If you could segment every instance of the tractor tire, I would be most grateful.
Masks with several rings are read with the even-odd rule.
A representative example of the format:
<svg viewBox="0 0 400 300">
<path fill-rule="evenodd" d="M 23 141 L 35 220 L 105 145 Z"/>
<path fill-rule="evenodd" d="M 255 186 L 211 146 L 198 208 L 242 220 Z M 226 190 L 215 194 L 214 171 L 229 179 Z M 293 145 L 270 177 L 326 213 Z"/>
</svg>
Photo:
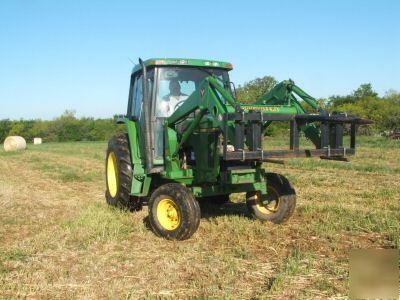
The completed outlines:
<svg viewBox="0 0 400 300">
<path fill-rule="evenodd" d="M 149 215 L 149 224 L 155 234 L 166 239 L 173 240 L 184 240 L 190 238 L 198 228 L 200 221 L 200 209 L 199 204 L 189 189 L 181 184 L 175 183 L 167 183 L 157 188 L 152 194 L 148 203 Z"/>
<path fill-rule="evenodd" d="M 106 190 L 105 195 L 106 201 L 109 205 L 133 211 L 140 210 L 141 206 L 139 198 L 130 195 L 132 179 L 132 168 L 128 136 L 125 132 L 121 134 L 117 134 L 112 137 L 109 142 L 106 154 Z"/>
<path fill-rule="evenodd" d="M 254 217 L 262 221 L 269 221 L 278 224 L 287 221 L 293 213 L 296 205 L 296 194 L 294 189 L 286 178 L 282 175 L 274 173 L 266 173 L 266 179 L 267 189 L 268 193 L 267 198 L 269 202 L 263 205 L 262 200 L 261 193 L 257 191 L 246 193 L 246 204 L 248 209 L 253 216 Z"/>
</svg>

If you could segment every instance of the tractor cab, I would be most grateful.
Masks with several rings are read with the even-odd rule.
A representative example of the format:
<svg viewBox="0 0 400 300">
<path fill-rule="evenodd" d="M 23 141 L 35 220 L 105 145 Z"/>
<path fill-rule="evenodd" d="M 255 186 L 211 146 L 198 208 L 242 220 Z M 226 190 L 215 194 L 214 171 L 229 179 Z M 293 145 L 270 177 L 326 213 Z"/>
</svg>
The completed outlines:
<svg viewBox="0 0 400 300">
<path fill-rule="evenodd" d="M 181 106 L 192 93 L 197 90 L 201 82 L 207 77 L 212 75 L 219 79 L 220 84 L 231 93 L 228 71 L 232 69 L 231 63 L 193 59 L 150 59 L 143 62 L 146 68 L 147 88 L 147 93 L 151 122 L 151 134 L 154 151 L 154 164 L 159 165 L 163 163 L 163 157 L 164 141 L 163 136 L 164 120 L 175 112 L 177 108 Z M 143 78 L 143 67 L 139 64 L 132 70 L 127 117 L 139 120 L 140 130 L 144 135 Z"/>
</svg>

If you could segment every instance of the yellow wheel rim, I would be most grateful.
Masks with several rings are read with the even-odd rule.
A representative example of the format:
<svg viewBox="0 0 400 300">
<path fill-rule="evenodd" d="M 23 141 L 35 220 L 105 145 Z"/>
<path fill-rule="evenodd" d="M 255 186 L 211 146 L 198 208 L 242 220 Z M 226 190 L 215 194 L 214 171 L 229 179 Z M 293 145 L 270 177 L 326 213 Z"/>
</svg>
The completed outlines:
<svg viewBox="0 0 400 300">
<path fill-rule="evenodd" d="M 116 161 L 116 157 L 114 153 L 115 152 L 110 152 L 107 159 L 107 182 L 108 190 L 111 196 L 111 197 L 115 197 L 117 193 L 118 179 L 118 174 L 117 176 L 118 169 Z"/>
<path fill-rule="evenodd" d="M 257 192 L 255 196 L 255 199 L 256 207 L 261 213 L 266 214 L 272 214 L 277 212 L 279 207 L 280 199 L 279 194 L 274 188 L 270 187 L 268 187 L 268 203 L 263 205 L 262 200 L 261 193 Z"/>
<path fill-rule="evenodd" d="M 178 208 L 175 203 L 172 199 L 164 198 L 165 199 L 161 199 L 157 206 L 157 218 L 161 226 L 168 230 L 173 230 L 177 228 L 179 226 L 180 222 L 180 213 Z"/>
</svg>

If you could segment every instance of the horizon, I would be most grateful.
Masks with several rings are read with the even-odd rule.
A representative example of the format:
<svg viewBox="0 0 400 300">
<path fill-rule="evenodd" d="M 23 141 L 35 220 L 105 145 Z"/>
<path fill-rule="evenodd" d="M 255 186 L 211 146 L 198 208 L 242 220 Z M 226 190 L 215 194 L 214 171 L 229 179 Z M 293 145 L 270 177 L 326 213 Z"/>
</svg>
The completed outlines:
<svg viewBox="0 0 400 300">
<path fill-rule="evenodd" d="M 53 121 L 62 116 L 67 114 L 71 114 L 77 119 L 91 118 L 96 119 L 113 119 L 114 117 L 123 116 L 126 114 L 124 113 L 116 113 L 110 116 L 100 116 L 82 115 L 74 109 L 66 108 L 58 115 L 48 118 L 22 118 L 24 117 L 17 119 L 18 118 L 12 119 L 14 118 L 0 118 L 0 121 L 8 120 L 11 121 Z M 378 97 L 382 98 L 387 94 L 394 92 L 399 93 L 400 91 L 392 89 L 387 90 L 384 95 L 379 95 L 379 93 L 378 92 Z M 348 95 L 332 95 L 326 98 L 315 98 L 318 100 L 320 99 L 329 100 L 330 97 L 339 96 L 347 96 L 351 94 L 350 92 Z M 374 90 L 373 84 L 372 86 L 373 90 Z M 351 92 L 353 92 L 357 89 L 355 89 Z"/>
<path fill-rule="evenodd" d="M 237 85 L 265 76 L 271 76 L 280 81 L 291 78 L 303 89 L 315 98 L 327 98 L 334 95 L 348 95 L 364 83 L 371 83 L 375 91 L 382 97 L 389 90 L 400 90 L 400 21 L 397 15 L 400 10 L 400 3 L 396 1 L 343 1 L 316 3 L 310 0 L 298 2 L 290 0 L 277 3 L 254 1 L 252 5 L 242 5 L 225 1 L 214 3 L 210 1 L 203 2 L 200 10 L 197 5 L 180 1 L 137 3 L 121 1 L 108 5 L 104 2 L 55 2 L 39 0 L 30 2 L 18 1 L 0 3 L 0 101 L 1 105 L 0 119 L 25 120 L 37 119 L 50 120 L 60 116 L 65 110 L 75 110 L 77 117 L 109 118 L 126 112 L 130 73 L 133 66 L 130 60 L 135 62 L 140 55 L 144 59 L 152 57 L 189 57 L 227 61 L 233 64 L 231 80 Z M 151 11 L 151 23 L 148 16 L 147 11 Z M 177 14 L 180 18 L 170 18 Z"/>
</svg>

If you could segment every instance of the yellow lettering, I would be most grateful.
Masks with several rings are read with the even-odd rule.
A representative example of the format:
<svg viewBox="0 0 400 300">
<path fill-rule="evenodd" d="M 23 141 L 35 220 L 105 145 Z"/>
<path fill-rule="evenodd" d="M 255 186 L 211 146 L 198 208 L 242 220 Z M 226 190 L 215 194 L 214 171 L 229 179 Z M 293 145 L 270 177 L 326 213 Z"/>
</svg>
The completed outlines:
<svg viewBox="0 0 400 300">
<path fill-rule="evenodd" d="M 275 107 L 261 106 L 249 106 L 245 105 L 242 107 L 246 110 L 255 110 L 267 112 L 278 112 L 280 111 L 279 107 Z"/>
</svg>

